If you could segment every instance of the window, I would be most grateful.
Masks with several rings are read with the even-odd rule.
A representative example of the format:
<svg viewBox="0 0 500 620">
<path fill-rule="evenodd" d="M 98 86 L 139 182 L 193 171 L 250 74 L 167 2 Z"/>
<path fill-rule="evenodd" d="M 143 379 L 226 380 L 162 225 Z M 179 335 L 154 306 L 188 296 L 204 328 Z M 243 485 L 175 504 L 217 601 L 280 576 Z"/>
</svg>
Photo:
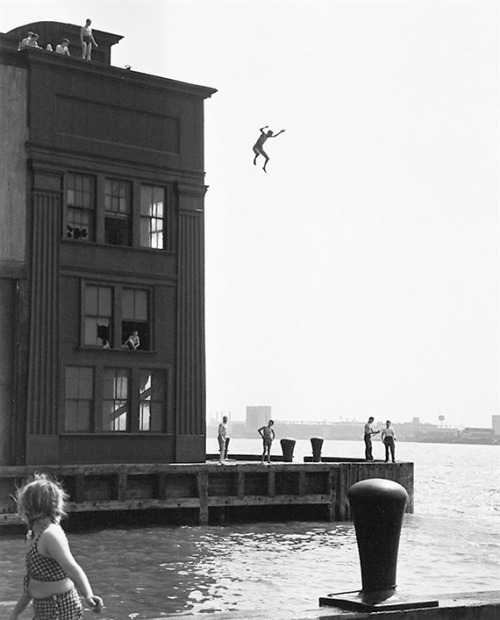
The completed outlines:
<svg viewBox="0 0 500 620">
<path fill-rule="evenodd" d="M 140 240 L 141 247 L 146 247 L 160 249 L 164 249 L 164 234 L 165 192 L 164 188 L 146 185 L 142 185 L 140 197 L 141 219 Z"/>
<path fill-rule="evenodd" d="M 149 350 L 150 346 L 150 341 L 148 311 L 149 304 L 148 301 L 148 291 L 139 289 L 132 289 L 124 288 L 122 291 L 122 342 L 126 343 L 131 335 L 136 331 L 140 343 L 137 349 Z"/>
<path fill-rule="evenodd" d="M 110 348 L 125 348 L 133 350 L 150 350 L 151 346 L 150 313 L 150 291 L 146 289 L 126 288 L 116 284 L 105 286 L 87 282 L 83 287 L 83 311 L 82 342 L 83 346 Z"/>
<path fill-rule="evenodd" d="M 68 173 L 66 177 L 66 237 L 73 239 L 77 239 L 91 241 L 95 241 L 95 179 L 91 176 L 73 173 Z"/>
<path fill-rule="evenodd" d="M 105 242 L 110 244 L 130 246 L 132 238 L 131 198 L 130 183 L 123 181 L 112 179 L 105 179 Z"/>
<path fill-rule="evenodd" d="M 65 395 L 64 418 L 64 425 L 65 431 L 73 431 L 87 432 L 91 431 L 92 406 L 94 401 L 94 376 L 92 368 L 84 367 L 72 367 L 70 366 L 65 368 Z"/>
<path fill-rule="evenodd" d="M 69 365 L 64 368 L 65 389 L 64 396 L 64 431 L 71 433 L 115 432 L 124 433 L 174 433 L 174 418 L 167 415 L 170 408 L 168 397 L 168 370 L 164 368 L 133 368 L 98 366 L 94 367 Z"/>
<path fill-rule="evenodd" d="M 99 346 L 106 348 L 113 346 L 112 329 L 113 311 L 112 297 L 113 291 L 112 287 L 93 285 L 86 285 L 84 295 L 84 329 L 83 344 L 90 346 Z"/>
<path fill-rule="evenodd" d="M 129 385 L 128 371 L 124 369 L 109 368 L 104 369 L 103 380 L 102 421 L 102 428 L 106 431 L 126 431 L 130 408 L 129 404 L 128 383 Z"/>
<path fill-rule="evenodd" d="M 174 225 L 172 209 L 167 207 L 171 203 L 168 183 L 164 186 L 154 185 L 147 182 L 143 183 L 138 179 L 124 180 L 108 177 L 103 174 L 90 175 L 73 172 L 66 172 L 64 182 L 65 220 L 62 234 L 69 239 L 97 242 L 118 246 L 149 248 L 158 250 L 173 251 L 174 245 Z"/>
<path fill-rule="evenodd" d="M 139 431 L 164 432 L 164 402 L 165 380 L 164 372 L 160 370 L 140 370 L 139 400 Z"/>
</svg>

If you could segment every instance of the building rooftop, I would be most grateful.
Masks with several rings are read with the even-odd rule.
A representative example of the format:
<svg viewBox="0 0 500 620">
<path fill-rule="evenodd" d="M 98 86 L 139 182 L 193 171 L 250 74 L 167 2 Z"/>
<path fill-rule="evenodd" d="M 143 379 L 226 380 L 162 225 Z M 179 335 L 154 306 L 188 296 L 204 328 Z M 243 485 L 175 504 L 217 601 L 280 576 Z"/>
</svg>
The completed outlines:
<svg viewBox="0 0 500 620">
<path fill-rule="evenodd" d="M 80 33 L 81 25 L 69 24 L 60 22 L 46 21 L 34 22 L 20 26 L 6 33 L 7 38 L 12 40 L 12 44 L 17 48 L 22 39 L 24 39 L 30 31 L 39 34 L 38 44 L 44 49 L 50 43 L 53 48 L 65 38 L 69 39 L 70 43 L 69 47 L 72 55 L 80 56 Z M 92 49 L 92 61 L 95 61 L 110 65 L 111 63 L 111 47 L 119 42 L 123 36 L 100 30 L 93 29 L 93 33 L 99 47 Z"/>
</svg>

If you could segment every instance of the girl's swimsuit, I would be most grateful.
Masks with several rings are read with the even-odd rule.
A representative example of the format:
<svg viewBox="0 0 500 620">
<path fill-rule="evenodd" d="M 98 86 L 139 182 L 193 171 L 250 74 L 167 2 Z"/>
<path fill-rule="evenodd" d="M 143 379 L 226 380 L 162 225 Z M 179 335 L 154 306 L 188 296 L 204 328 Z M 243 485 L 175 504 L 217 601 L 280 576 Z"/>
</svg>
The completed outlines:
<svg viewBox="0 0 500 620">
<path fill-rule="evenodd" d="M 80 620 L 83 616 L 83 610 L 80 598 L 76 590 L 73 586 L 71 589 L 61 594 L 57 594 L 44 598 L 33 598 L 33 606 L 35 613 L 35 620 Z M 51 522 L 49 522 L 40 532 L 30 546 L 26 554 L 26 566 L 27 572 L 24 583 L 27 590 L 30 578 L 45 582 L 58 581 L 68 577 L 55 559 L 41 555 L 38 550 L 38 541 Z"/>
<path fill-rule="evenodd" d="M 32 578 L 41 581 L 57 581 L 67 578 L 66 574 L 60 566 L 54 559 L 41 555 L 38 550 L 38 543 L 41 536 L 52 522 L 49 522 L 39 533 L 30 546 L 26 554 L 26 561 L 27 579 Z"/>
<path fill-rule="evenodd" d="M 33 606 L 35 614 L 34 620 L 82 620 L 83 616 L 83 609 L 80 598 L 75 588 L 73 588 L 61 594 L 53 595 L 49 597 L 40 599 L 33 599 Z"/>
</svg>

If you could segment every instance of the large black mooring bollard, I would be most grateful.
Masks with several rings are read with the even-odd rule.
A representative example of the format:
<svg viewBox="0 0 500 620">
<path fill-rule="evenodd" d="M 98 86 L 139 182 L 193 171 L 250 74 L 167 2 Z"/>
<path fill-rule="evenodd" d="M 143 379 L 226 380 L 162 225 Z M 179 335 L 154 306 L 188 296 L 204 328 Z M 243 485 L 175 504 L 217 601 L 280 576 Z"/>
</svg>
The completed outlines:
<svg viewBox="0 0 500 620">
<path fill-rule="evenodd" d="M 295 439 L 284 438 L 280 440 L 283 454 L 283 462 L 293 462 L 293 456 L 294 448 L 296 443 Z"/>
<path fill-rule="evenodd" d="M 362 583 L 362 590 L 328 595 L 320 598 L 320 605 L 328 605 L 345 609 L 371 611 L 395 610 L 399 609 L 404 610 L 439 606 L 436 599 L 422 600 L 396 592 L 396 574 L 400 535 L 405 507 L 408 500 L 408 494 L 402 485 L 393 481 L 384 479 L 368 479 L 356 483 L 347 491 L 356 534 L 361 567 Z"/>
<path fill-rule="evenodd" d="M 348 491 L 348 497 L 355 528 L 360 559 L 363 591 L 390 590 L 396 588 L 396 580 L 397 560 L 400 536 L 404 512 L 408 498 L 408 494 L 402 485 L 391 480 L 379 479 L 367 479 L 354 484 Z"/>
<path fill-rule="evenodd" d="M 313 462 L 321 462 L 321 454 L 323 442 L 323 438 L 317 437 L 313 437 L 309 440 L 311 441 L 313 457 L 312 458 Z"/>
</svg>

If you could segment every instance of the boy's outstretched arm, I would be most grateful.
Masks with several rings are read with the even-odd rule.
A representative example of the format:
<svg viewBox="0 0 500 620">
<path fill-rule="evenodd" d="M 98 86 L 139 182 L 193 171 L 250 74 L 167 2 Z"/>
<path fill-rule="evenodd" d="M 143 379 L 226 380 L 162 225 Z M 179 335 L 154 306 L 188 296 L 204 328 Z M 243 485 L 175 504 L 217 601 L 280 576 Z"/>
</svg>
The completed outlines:
<svg viewBox="0 0 500 620">
<path fill-rule="evenodd" d="M 280 135 L 281 133 L 285 132 L 285 129 L 280 130 L 278 133 L 277 133 L 272 136 L 270 136 L 274 138 Z"/>
</svg>

